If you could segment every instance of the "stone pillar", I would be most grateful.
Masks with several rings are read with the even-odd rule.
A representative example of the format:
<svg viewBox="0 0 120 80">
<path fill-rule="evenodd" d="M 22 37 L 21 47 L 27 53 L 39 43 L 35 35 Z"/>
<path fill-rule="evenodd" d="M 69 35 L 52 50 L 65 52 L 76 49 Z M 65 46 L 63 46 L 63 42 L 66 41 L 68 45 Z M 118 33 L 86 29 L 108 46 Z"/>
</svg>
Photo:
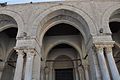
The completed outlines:
<svg viewBox="0 0 120 80">
<path fill-rule="evenodd" d="M 22 76 L 23 66 L 23 61 L 24 61 L 23 57 L 24 55 L 23 50 L 16 50 L 18 55 L 16 67 L 15 71 L 14 80 L 22 80 Z"/>
<path fill-rule="evenodd" d="M 75 72 L 76 80 L 79 80 L 78 71 L 77 72 L 77 67 L 74 68 Z"/>
<path fill-rule="evenodd" d="M 86 80 L 89 80 L 89 76 L 88 65 L 84 65 L 85 76 Z"/>
<path fill-rule="evenodd" d="M 49 78 L 49 69 L 46 65 L 45 70 L 45 80 L 48 80 Z"/>
<path fill-rule="evenodd" d="M 112 49 L 113 45 L 108 45 L 105 50 L 108 62 L 110 69 L 113 80 L 120 80 L 120 76 L 116 65 L 115 62 L 114 57 L 113 59 Z"/>
<path fill-rule="evenodd" d="M 95 45 L 97 49 L 97 54 L 100 67 L 100 68 L 102 75 L 103 80 L 110 80 L 110 76 L 108 70 L 106 62 L 103 51 L 104 45 Z"/>
<path fill-rule="evenodd" d="M 89 79 L 94 80 L 102 80 L 101 77 L 100 69 L 98 61 L 96 54 L 96 48 L 92 46 L 90 47 L 93 47 L 89 49 L 88 54 L 88 62 L 90 66 L 89 65 L 90 70 Z"/>
<path fill-rule="evenodd" d="M 5 62 L 0 62 L 0 80 L 1 80 L 3 71 L 5 66 Z"/>
<path fill-rule="evenodd" d="M 53 80 L 53 68 L 54 67 L 50 66 L 49 78 L 49 80 Z"/>
<path fill-rule="evenodd" d="M 35 50 L 33 49 L 27 49 L 29 50 L 25 50 L 25 52 L 27 56 L 26 64 L 25 69 L 25 75 L 24 80 L 32 80 L 32 73 L 33 61 L 35 54 Z"/>
</svg>

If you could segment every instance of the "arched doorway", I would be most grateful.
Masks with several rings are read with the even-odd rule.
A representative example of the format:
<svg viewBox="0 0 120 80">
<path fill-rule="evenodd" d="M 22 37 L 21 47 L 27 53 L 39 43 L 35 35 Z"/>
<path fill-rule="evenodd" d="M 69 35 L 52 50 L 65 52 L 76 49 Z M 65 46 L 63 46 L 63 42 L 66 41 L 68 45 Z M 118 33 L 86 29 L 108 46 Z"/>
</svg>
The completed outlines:
<svg viewBox="0 0 120 80">
<path fill-rule="evenodd" d="M 77 13 L 68 9 L 69 10 L 62 8 L 64 9 L 59 9 L 49 13 L 49 14 L 44 17 L 43 17 L 42 21 L 40 18 L 40 24 L 37 24 L 42 27 L 39 27 L 37 33 L 37 37 L 39 40 L 41 48 L 41 54 L 42 58 L 41 67 L 41 80 L 55 80 L 55 78 L 54 74 L 48 71 L 54 71 L 50 69 L 54 68 L 52 67 L 48 68 L 46 62 L 48 62 L 48 58 L 49 60 L 51 50 L 54 51 L 54 47 L 60 44 L 66 44 L 73 47 L 72 48 L 77 51 L 77 55 L 78 57 L 74 59 L 79 59 L 79 64 L 77 64 L 83 67 L 76 68 L 75 71 L 75 75 L 73 75 L 73 79 L 76 80 L 85 80 L 89 78 L 89 71 L 90 67 L 88 65 L 88 54 L 86 53 L 89 46 L 88 47 L 90 41 L 89 41 L 91 37 L 90 31 L 89 27 L 87 23 L 82 16 L 79 15 L 79 13 Z M 84 68 L 85 64 L 87 66 L 86 71 L 86 77 L 85 79 L 84 72 L 85 74 Z M 65 51 L 70 51 L 66 49 L 68 48 L 64 48 Z M 54 55 L 56 54 L 52 54 L 52 58 Z M 78 67 L 78 66 L 74 64 L 74 66 Z M 45 73 L 49 73 L 48 72 L 50 73 L 50 75 Z M 75 60 L 71 58 L 69 58 L 72 60 Z M 62 55 L 65 55 L 65 53 L 63 52 L 64 54 Z M 37 20 L 35 23 L 38 22 Z M 72 54 L 74 54 L 73 52 Z M 73 71 L 74 73 L 74 70 Z"/>
<path fill-rule="evenodd" d="M 3 14 L 1 14 L 0 17 L 0 61 L 1 59 L 0 66 L 0 79 L 3 80 L 13 80 L 14 72 L 16 63 L 17 55 L 14 49 L 13 48 L 15 47 L 16 43 L 16 38 L 18 30 L 16 21 L 10 16 Z"/>
<path fill-rule="evenodd" d="M 76 50 L 76 49 L 71 46 L 67 44 L 59 44 L 52 48 L 48 54 L 46 62 L 46 68 L 50 69 L 49 70 L 48 72 L 50 73 L 45 73 L 49 75 L 49 79 L 52 78 L 50 79 L 57 80 L 76 80 L 80 78 L 79 75 L 79 73 L 78 68 L 80 67 L 82 68 L 81 64 L 82 64 L 79 54 Z M 83 71 L 83 73 L 81 72 L 83 75 L 84 73 Z"/>
<path fill-rule="evenodd" d="M 69 24 L 63 23 L 59 23 L 61 24 L 58 24 L 49 29 L 45 34 L 43 40 L 42 53 L 45 53 L 41 56 L 43 56 L 43 59 L 45 59 L 45 64 L 43 60 L 42 67 L 44 69 L 44 75 L 43 79 L 48 80 L 85 80 L 84 75 L 84 69 L 82 63 L 82 53 L 84 50 L 82 52 L 83 46 L 83 44 L 84 40 L 82 35 L 78 29 L 77 29 L 73 26 Z M 81 72 L 80 70 L 77 70 L 81 68 Z M 43 72 L 41 73 L 42 75 L 43 73 Z"/>
</svg>

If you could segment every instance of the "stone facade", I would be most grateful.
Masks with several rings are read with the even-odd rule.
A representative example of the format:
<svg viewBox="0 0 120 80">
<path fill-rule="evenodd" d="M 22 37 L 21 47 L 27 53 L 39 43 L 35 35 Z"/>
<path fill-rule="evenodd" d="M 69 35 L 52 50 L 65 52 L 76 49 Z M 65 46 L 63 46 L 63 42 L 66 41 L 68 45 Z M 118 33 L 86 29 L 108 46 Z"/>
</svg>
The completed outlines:
<svg viewBox="0 0 120 80">
<path fill-rule="evenodd" d="M 12 5 L 0 6 L 0 76 L 1 80 L 56 80 L 67 79 L 71 76 L 70 80 L 120 80 L 120 36 L 119 37 L 120 31 L 120 0 L 67 0 L 65 1 L 46 2 L 36 3 L 16 4 Z M 68 77 L 63 76 L 67 75 Z"/>
</svg>

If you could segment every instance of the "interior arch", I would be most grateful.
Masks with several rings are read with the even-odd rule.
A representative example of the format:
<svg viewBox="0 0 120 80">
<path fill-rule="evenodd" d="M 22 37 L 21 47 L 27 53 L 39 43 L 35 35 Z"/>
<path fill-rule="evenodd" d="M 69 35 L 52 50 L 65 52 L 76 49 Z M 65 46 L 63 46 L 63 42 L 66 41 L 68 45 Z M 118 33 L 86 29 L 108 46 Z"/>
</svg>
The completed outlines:
<svg viewBox="0 0 120 80">
<path fill-rule="evenodd" d="M 18 31 L 18 27 L 17 23 L 14 18 L 13 18 L 10 16 L 4 14 L 0 14 L 0 43 L 1 47 L 0 51 L 0 55 L 3 55 L 1 56 L 0 57 L 1 63 L 3 64 L 2 66 L 3 72 L 1 78 L 1 80 L 13 80 L 14 70 L 15 70 L 16 58 L 14 58 L 18 56 L 17 55 L 15 51 L 13 51 L 14 46 L 15 48 L 16 42 L 16 38 Z M 11 61 L 12 59 L 12 63 Z M 10 55 L 12 56 L 9 56 Z"/>
<path fill-rule="evenodd" d="M 63 68 L 63 72 L 65 68 L 66 69 L 70 69 L 73 70 L 73 67 L 77 69 L 75 71 L 74 75 L 78 75 L 79 73 L 78 71 L 76 71 L 78 69 L 78 65 L 79 66 L 83 68 L 81 65 L 82 65 L 82 61 L 83 57 L 82 56 L 84 55 L 79 55 L 85 52 L 83 51 L 81 51 L 83 47 L 83 44 L 84 40 L 79 30 L 77 29 L 73 26 L 68 24 L 63 23 L 59 23 L 61 24 L 58 24 L 49 29 L 44 36 L 43 41 L 42 52 L 44 53 L 43 56 L 46 61 L 45 68 L 45 72 L 46 70 L 46 69 L 50 69 L 52 67 L 56 72 L 57 67 L 55 70 L 55 68 L 54 64 L 59 64 L 57 63 L 54 63 L 54 61 L 56 62 L 58 56 L 62 56 L 62 55 L 70 57 L 70 58 L 67 63 L 66 60 L 60 60 L 65 64 L 71 64 L 73 63 L 74 66 L 70 68 L 70 67 Z M 49 76 L 54 75 L 56 74 L 54 72 L 50 73 L 48 72 L 51 70 L 47 70 L 45 77 L 46 75 L 46 78 L 49 74 Z M 74 80 L 76 78 L 76 79 L 80 77 L 75 77 L 74 76 Z M 50 51 L 46 52 L 46 51 L 50 49 Z M 69 58 L 64 57 L 66 58 L 64 59 L 68 59 Z M 83 73 L 84 76 L 84 72 L 81 72 L 80 73 Z M 52 77 L 55 78 L 56 80 L 56 77 Z M 65 67 L 64 64 L 63 67 Z M 51 78 L 50 76 L 49 79 Z M 71 60 L 72 62 L 70 62 Z M 62 70 L 62 67 L 61 68 Z"/>
<path fill-rule="evenodd" d="M 37 35 L 39 35 L 38 39 L 42 39 L 40 41 L 41 45 L 43 43 L 41 42 L 43 38 L 45 33 L 52 27 L 58 24 L 59 24 L 61 23 L 56 23 L 59 21 L 63 23 L 64 22 L 66 22 L 66 24 L 70 24 L 71 22 L 71 26 L 72 25 L 78 29 L 82 34 L 83 35 L 85 35 L 82 37 L 86 38 L 87 41 L 87 37 L 88 39 L 90 34 L 85 34 L 87 33 L 85 32 L 90 33 L 89 27 L 88 26 L 86 22 L 81 16 L 74 12 L 69 10 L 63 9 L 58 9 L 60 10 L 55 10 L 57 11 L 52 12 L 45 17 L 44 17 L 40 23 L 40 26 L 42 26 L 39 30 Z"/>
<path fill-rule="evenodd" d="M 53 69 L 53 72 L 51 73 L 46 73 L 50 75 L 51 74 L 53 76 L 55 76 L 55 77 L 52 78 L 56 80 L 56 77 L 58 78 L 58 77 L 60 78 L 59 74 L 60 76 L 61 72 L 58 71 L 62 71 L 64 75 L 68 76 L 69 78 L 69 75 L 66 75 L 70 73 L 64 72 L 68 70 L 69 72 L 69 70 L 71 71 L 70 75 L 73 76 L 73 75 L 77 75 L 80 74 L 76 71 L 78 67 L 82 67 L 80 66 L 82 63 L 82 62 L 80 58 L 79 52 L 77 51 L 76 50 L 76 49 L 68 44 L 62 43 L 57 45 L 51 49 L 47 56 L 46 65 L 46 67 L 45 68 L 49 70 L 48 72 L 50 72 L 50 67 L 51 68 Z M 79 77 L 77 77 L 72 77 L 73 79 L 71 80 L 76 80 L 74 79 Z M 76 68 L 76 70 L 73 69 Z M 58 76 L 57 76 L 55 75 L 59 75 Z"/>
</svg>

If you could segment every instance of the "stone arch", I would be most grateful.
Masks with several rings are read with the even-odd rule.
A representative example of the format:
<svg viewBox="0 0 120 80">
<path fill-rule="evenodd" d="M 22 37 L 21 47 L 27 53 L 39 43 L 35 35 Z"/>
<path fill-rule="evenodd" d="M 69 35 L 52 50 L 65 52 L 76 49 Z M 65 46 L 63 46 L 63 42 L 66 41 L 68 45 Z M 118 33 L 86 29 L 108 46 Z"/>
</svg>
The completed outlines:
<svg viewBox="0 0 120 80">
<path fill-rule="evenodd" d="M 20 31 L 23 31 L 21 30 L 22 28 L 20 27 L 24 27 L 24 21 L 20 15 L 21 14 L 19 14 L 16 12 L 11 10 L 7 10 L 5 9 L 0 11 L 0 15 L 3 14 L 7 15 L 11 17 L 16 21 L 18 29 L 18 33 L 17 36 L 21 35 L 20 34 Z"/>
<path fill-rule="evenodd" d="M 10 28 L 14 28 L 12 27 L 16 28 L 18 27 L 14 24 L 8 24 L 0 28 L 0 32 L 4 30 Z"/>
<path fill-rule="evenodd" d="M 76 47 L 74 47 L 67 43 L 59 43 L 61 44 L 56 44 L 51 50 L 53 50 L 53 52 L 50 52 L 50 53 L 47 58 L 48 60 L 46 62 L 46 68 L 49 68 L 46 70 L 50 70 L 51 68 L 51 66 L 54 70 L 55 72 L 55 69 L 70 69 L 68 68 L 72 69 L 78 67 L 76 66 L 82 64 L 82 61 L 81 60 L 79 56 L 78 58 L 78 51 L 74 48 Z M 56 49 L 54 53 L 54 48 L 55 47 L 59 45 L 61 45 L 62 44 L 66 44 L 72 47 L 74 49 L 70 50 L 67 50 L 65 54 L 63 51 L 67 49 L 60 50 L 61 51 L 59 55 L 59 49 L 58 48 L 58 53 L 57 53 Z M 65 62 L 67 61 L 60 62 L 62 61 L 58 62 L 56 61 L 60 59 L 61 60 L 71 60 L 69 61 Z M 77 71 L 75 69 L 73 73 L 74 75 L 78 75 Z M 48 73 L 51 75 L 55 75 L 55 74 L 53 71 L 52 73 Z M 80 59 L 80 61 L 76 61 L 78 62 L 75 61 L 71 61 L 74 60 L 78 60 L 76 59 Z M 53 62 L 49 62 L 49 60 L 53 60 Z M 74 78 L 78 78 L 78 76 L 74 76 Z M 63 65 L 59 66 L 59 64 L 62 64 L 63 62 Z M 63 57 L 65 56 L 69 58 L 67 58 Z M 54 76 L 53 78 L 55 78 Z M 75 53 L 74 51 L 75 50 Z M 62 58 L 59 58 L 60 57 Z"/>
<path fill-rule="evenodd" d="M 46 60 L 48 55 L 49 55 L 50 50 L 53 50 L 51 49 L 58 45 L 62 44 L 66 44 L 71 46 L 78 52 L 81 59 L 82 59 L 82 52 L 80 48 L 75 44 L 69 41 L 61 40 L 62 41 L 58 41 L 54 43 L 54 44 L 50 46 L 47 52 L 46 58 Z"/>
<path fill-rule="evenodd" d="M 5 60 L 7 61 L 11 56 L 12 56 L 13 52 L 17 52 L 13 49 L 11 50 L 10 51 Z"/>
<path fill-rule="evenodd" d="M 107 9 L 106 10 L 103 15 L 102 18 L 102 27 L 107 27 L 105 29 L 105 33 L 110 33 L 111 35 L 111 32 L 109 26 L 109 21 L 111 20 L 109 20 L 111 16 L 116 10 L 120 9 L 120 4 L 116 4 L 114 5 L 113 5 Z"/>
<path fill-rule="evenodd" d="M 69 60 L 72 60 L 72 57 L 68 55 L 59 55 L 55 57 L 54 60 L 56 60 L 60 58 L 61 57 L 65 57 Z M 75 64 L 73 63 L 75 62 L 70 61 L 66 63 L 63 63 L 68 66 L 66 67 L 73 68 Z M 57 66 L 62 64 L 60 63 L 55 62 L 51 65 L 56 69 L 56 65 Z M 60 70 L 60 65 L 59 68 Z M 63 69 L 63 66 L 62 67 Z"/>
<path fill-rule="evenodd" d="M 69 24 L 73 26 L 80 31 L 82 35 L 83 41 L 87 41 L 87 39 L 85 33 L 83 31 L 79 26 L 80 25 L 75 24 L 75 23 L 68 20 L 58 20 L 57 22 L 57 20 L 53 22 L 44 29 L 46 30 L 43 30 L 42 34 L 41 32 L 41 36 L 40 38 L 41 40 L 42 39 L 41 41 L 40 39 L 40 42 L 42 45 L 42 42 L 43 38 L 44 34 L 52 27 L 58 24 L 62 23 Z"/>
<path fill-rule="evenodd" d="M 15 66 L 17 59 L 17 55 L 15 50 L 14 49 L 12 50 L 11 51 L 8 56 L 7 56 L 4 64 L 4 68 L 2 73 L 1 80 L 13 80 L 15 70 Z"/>
<path fill-rule="evenodd" d="M 49 14 L 57 10 L 64 9 L 66 10 L 72 11 L 72 12 L 76 13 L 79 15 L 84 19 L 84 21 L 86 21 L 87 24 L 88 24 L 88 26 L 90 26 L 88 27 L 90 29 L 90 32 L 92 35 L 95 35 L 96 34 L 96 27 L 95 27 L 95 23 L 93 22 L 90 16 L 82 10 L 79 9 L 71 6 L 67 6 L 67 5 L 58 5 L 58 6 L 55 6 L 48 9 L 44 11 L 42 13 L 39 13 L 39 9 L 38 12 L 37 11 L 35 15 L 37 16 L 35 18 L 36 18 L 34 21 L 32 21 L 33 17 L 31 17 L 31 19 L 30 19 L 31 21 L 30 21 L 30 23 L 33 22 L 32 26 L 35 31 L 34 31 L 39 33 L 40 30 L 40 27 L 42 27 L 42 26 L 40 26 L 40 22 L 43 20 L 44 17 L 46 17 Z M 37 29 L 37 30 L 34 29 Z M 41 14 L 39 15 L 39 14 Z M 35 13 L 35 12 L 34 13 Z M 90 28 L 89 27 L 90 27 Z M 37 31 L 38 30 L 38 31 Z"/>
</svg>

